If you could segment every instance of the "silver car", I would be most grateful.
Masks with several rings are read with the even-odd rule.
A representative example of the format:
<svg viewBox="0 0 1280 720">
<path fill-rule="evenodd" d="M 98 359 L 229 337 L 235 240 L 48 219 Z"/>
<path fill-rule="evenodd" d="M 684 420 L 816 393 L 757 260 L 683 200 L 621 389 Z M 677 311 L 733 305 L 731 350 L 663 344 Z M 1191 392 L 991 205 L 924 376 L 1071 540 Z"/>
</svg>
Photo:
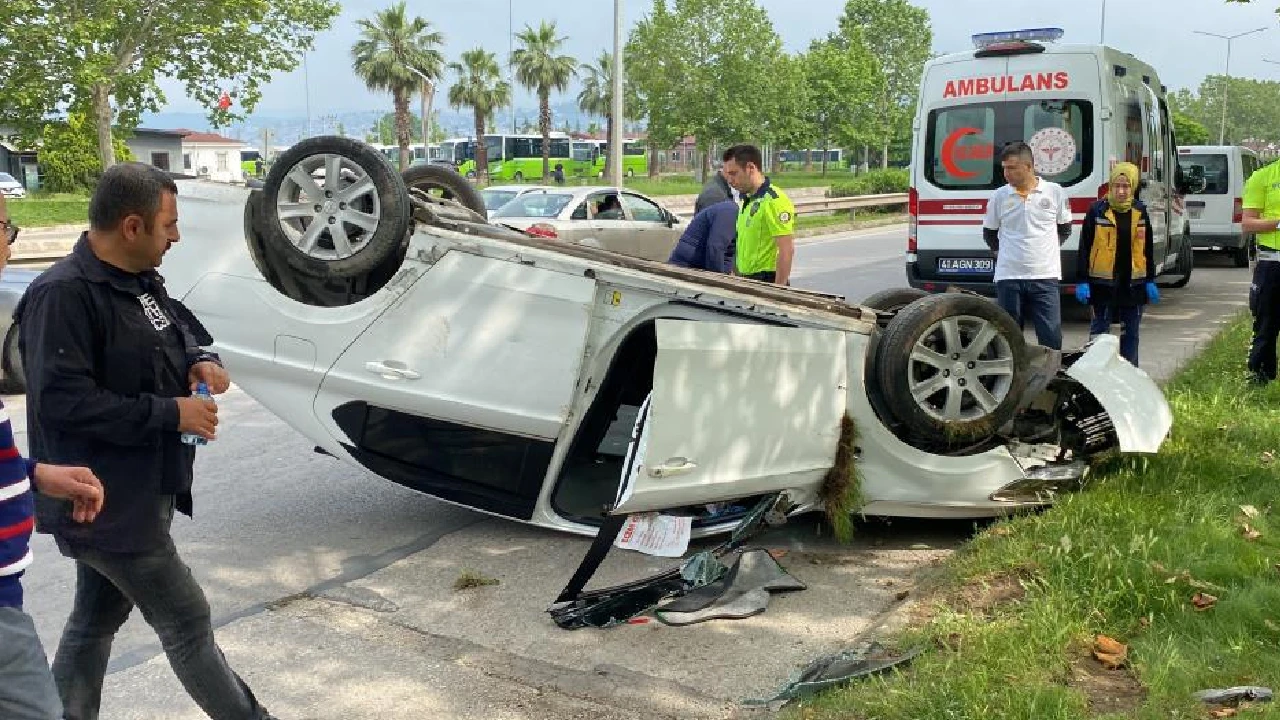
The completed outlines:
<svg viewBox="0 0 1280 720">
<path fill-rule="evenodd" d="M 577 188 L 556 188 L 522 194 L 490 214 L 491 222 L 504 225 L 542 237 L 581 244 L 651 260 L 666 261 L 685 228 L 687 222 L 656 201 L 637 192 L 613 187 L 581 187 Z"/>
<path fill-rule="evenodd" d="M 525 193 L 537 191 L 555 190 L 556 188 L 550 186 L 530 185 L 496 185 L 487 187 L 480 191 L 489 217 L 498 209 L 517 197 Z"/>
</svg>

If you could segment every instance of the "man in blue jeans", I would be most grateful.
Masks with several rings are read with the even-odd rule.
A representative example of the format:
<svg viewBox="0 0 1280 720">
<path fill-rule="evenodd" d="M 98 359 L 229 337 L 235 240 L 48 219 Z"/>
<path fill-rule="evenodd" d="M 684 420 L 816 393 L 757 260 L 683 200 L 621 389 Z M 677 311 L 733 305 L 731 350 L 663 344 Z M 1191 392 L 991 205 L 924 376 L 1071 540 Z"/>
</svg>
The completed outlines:
<svg viewBox="0 0 1280 720">
<path fill-rule="evenodd" d="M 42 463 L 87 465 L 101 481 L 107 501 L 93 523 L 77 523 L 68 502 L 36 495 L 36 531 L 52 534 L 61 552 L 76 562 L 75 600 L 53 661 L 53 676 L 68 720 L 96 720 L 113 639 L 135 607 L 158 636 L 174 672 L 196 704 L 213 720 L 264 720 L 270 717 L 225 659 L 214 638 L 210 607 L 198 582 L 178 554 L 169 530 L 176 512 L 191 515 L 194 446 L 181 441 L 185 432 L 213 440 L 217 424 L 216 404 L 190 394 L 199 382 L 218 395 L 229 388 L 229 378 L 217 356 L 202 349 L 214 342 L 192 312 L 168 295 L 157 269 L 170 246 L 179 240 L 176 185 L 164 172 L 139 162 L 113 165 L 101 176 L 89 206 L 90 227 L 69 254 L 32 282 L 14 313 L 22 330 L 20 348 L 28 379 L 28 426 L 32 457 Z"/>
<path fill-rule="evenodd" d="M 1021 329 L 1028 318 L 1035 326 L 1038 344 L 1059 351 L 1062 343 L 1059 281 L 1061 277 L 1061 245 L 1071 236 L 1072 216 L 1068 197 L 1061 186 L 1038 177 L 1035 172 L 1033 151 L 1025 142 L 1015 142 L 1005 146 L 1001 155 L 1003 173 L 1007 183 L 994 192 L 988 204 L 983 227 L 984 240 L 996 255 L 995 280 L 998 304 L 1011 315 Z"/>
</svg>

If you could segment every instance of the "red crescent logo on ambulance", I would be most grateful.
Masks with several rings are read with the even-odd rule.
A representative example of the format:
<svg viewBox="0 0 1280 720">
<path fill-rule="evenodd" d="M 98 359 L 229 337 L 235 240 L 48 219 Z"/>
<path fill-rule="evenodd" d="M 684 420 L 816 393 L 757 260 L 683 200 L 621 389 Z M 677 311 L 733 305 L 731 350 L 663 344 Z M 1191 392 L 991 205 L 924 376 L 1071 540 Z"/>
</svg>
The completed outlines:
<svg viewBox="0 0 1280 720">
<path fill-rule="evenodd" d="M 957 164 L 958 160 L 972 158 L 957 158 L 957 147 L 960 140 L 968 136 L 981 134 L 981 130 L 977 128 L 965 127 L 953 131 L 944 141 L 941 148 L 941 161 L 948 174 L 956 178 L 969 178 L 975 176 L 978 172 L 961 170 Z"/>
</svg>

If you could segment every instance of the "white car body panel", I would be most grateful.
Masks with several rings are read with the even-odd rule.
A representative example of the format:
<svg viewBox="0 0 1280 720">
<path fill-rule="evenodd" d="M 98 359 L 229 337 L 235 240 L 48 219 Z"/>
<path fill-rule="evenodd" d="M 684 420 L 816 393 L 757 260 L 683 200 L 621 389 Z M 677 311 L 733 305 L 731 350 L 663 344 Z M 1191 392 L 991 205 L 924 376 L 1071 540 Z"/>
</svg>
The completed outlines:
<svg viewBox="0 0 1280 720">
<path fill-rule="evenodd" d="M 657 323 L 658 350 L 650 408 L 644 432 L 645 453 L 625 490 L 625 500 L 614 508 L 614 512 L 635 512 L 739 498 L 744 496 L 817 485 L 832 465 L 846 403 L 848 382 L 845 335 L 842 331 L 732 323 L 661 321 Z"/>
<path fill-rule="evenodd" d="M 1096 338 L 1084 355 L 1066 370 L 1067 374 L 1081 382 L 1095 396 L 1112 419 L 1118 438 L 1121 452 L 1151 454 L 1157 452 L 1172 426 L 1172 413 L 1158 385 L 1142 370 L 1135 367 L 1119 355 L 1119 340 L 1115 335 L 1105 334 Z"/>
</svg>

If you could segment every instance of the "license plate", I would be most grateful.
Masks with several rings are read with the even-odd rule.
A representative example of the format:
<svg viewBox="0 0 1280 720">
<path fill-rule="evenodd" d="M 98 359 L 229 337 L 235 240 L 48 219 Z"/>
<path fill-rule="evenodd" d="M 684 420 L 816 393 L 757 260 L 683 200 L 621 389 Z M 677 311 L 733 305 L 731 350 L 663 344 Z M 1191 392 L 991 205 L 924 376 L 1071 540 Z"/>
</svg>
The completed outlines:
<svg viewBox="0 0 1280 720">
<path fill-rule="evenodd" d="M 959 274 L 991 274 L 994 269 L 994 260 L 990 258 L 939 258 L 937 264 L 938 273 Z"/>
</svg>

